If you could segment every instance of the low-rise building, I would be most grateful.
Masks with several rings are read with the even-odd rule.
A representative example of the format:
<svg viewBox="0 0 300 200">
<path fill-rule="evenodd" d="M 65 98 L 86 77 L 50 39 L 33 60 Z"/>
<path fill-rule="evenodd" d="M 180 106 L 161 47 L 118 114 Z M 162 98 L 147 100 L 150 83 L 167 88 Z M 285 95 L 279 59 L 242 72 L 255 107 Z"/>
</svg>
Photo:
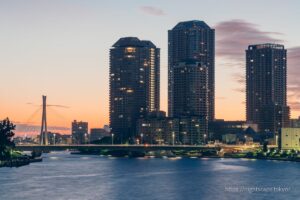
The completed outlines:
<svg viewBox="0 0 300 200">
<path fill-rule="evenodd" d="M 245 121 L 226 121 L 223 119 L 217 119 L 214 121 L 210 122 L 208 127 L 209 131 L 209 138 L 212 140 L 222 140 L 223 142 L 223 135 L 230 134 L 239 135 L 243 135 L 245 131 L 248 127 Z"/>
<path fill-rule="evenodd" d="M 281 139 L 280 137 L 281 143 L 281 149 L 286 150 L 300 150 L 300 128 L 282 128 L 281 131 L 281 135 L 280 133 Z"/>
<path fill-rule="evenodd" d="M 237 140 L 237 135 L 235 134 L 224 134 L 226 135 L 222 135 L 222 142 L 226 144 L 236 144 Z"/>
<path fill-rule="evenodd" d="M 94 128 L 90 129 L 90 142 L 92 143 L 96 141 L 101 140 L 103 137 L 110 136 L 110 133 L 104 128 Z"/>
<path fill-rule="evenodd" d="M 202 119 L 201 117 L 195 116 L 189 116 L 185 117 L 175 118 L 166 117 L 165 112 L 157 112 L 149 114 L 147 118 L 139 119 L 137 125 L 137 131 L 138 135 L 142 141 L 152 144 L 202 144 L 207 142 L 207 132 L 206 119 Z"/>
<path fill-rule="evenodd" d="M 72 123 L 72 139 L 74 144 L 84 144 L 88 142 L 88 122 L 83 122 L 81 121 L 79 122 L 75 120 Z"/>
<path fill-rule="evenodd" d="M 299 119 L 290 119 L 290 128 L 300 128 L 300 117 L 297 118 Z"/>
<path fill-rule="evenodd" d="M 179 123 L 178 119 L 171 118 L 167 118 L 165 112 L 160 111 L 158 112 L 151 112 L 146 118 L 140 119 L 138 120 L 137 125 L 137 131 L 138 135 L 143 143 L 158 144 L 165 144 L 163 143 L 171 144 L 175 143 L 174 144 L 179 142 Z"/>
</svg>

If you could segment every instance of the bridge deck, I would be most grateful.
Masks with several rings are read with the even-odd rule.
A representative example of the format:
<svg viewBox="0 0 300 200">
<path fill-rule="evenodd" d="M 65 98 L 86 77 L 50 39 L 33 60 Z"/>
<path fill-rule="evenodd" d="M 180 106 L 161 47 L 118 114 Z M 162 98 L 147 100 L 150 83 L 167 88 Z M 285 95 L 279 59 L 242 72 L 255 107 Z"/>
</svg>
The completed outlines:
<svg viewBox="0 0 300 200">
<path fill-rule="evenodd" d="M 101 150 L 105 149 L 112 150 L 118 150 L 145 151 L 166 150 L 217 150 L 221 148 L 217 147 L 211 147 L 203 145 L 199 146 L 200 145 L 92 145 L 88 144 L 90 145 L 18 145 L 15 147 L 19 150 L 24 151 L 53 151 L 74 150 Z"/>
</svg>

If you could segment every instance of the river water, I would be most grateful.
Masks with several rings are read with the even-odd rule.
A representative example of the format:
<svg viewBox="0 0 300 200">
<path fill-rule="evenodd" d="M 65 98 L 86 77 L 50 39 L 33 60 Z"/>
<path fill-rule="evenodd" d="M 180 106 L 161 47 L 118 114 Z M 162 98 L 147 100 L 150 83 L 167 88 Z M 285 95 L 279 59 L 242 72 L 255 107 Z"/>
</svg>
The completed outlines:
<svg viewBox="0 0 300 200">
<path fill-rule="evenodd" d="M 233 199 L 280 199 L 293 200 L 300 199 L 300 163 L 259 160 L 231 159 L 192 159 L 184 158 L 180 159 L 144 158 L 114 158 L 95 156 L 72 155 L 67 152 L 55 152 L 43 155 L 44 161 L 17 168 L 0 168 L 0 200 L 70 200 L 170 200 Z"/>
</svg>

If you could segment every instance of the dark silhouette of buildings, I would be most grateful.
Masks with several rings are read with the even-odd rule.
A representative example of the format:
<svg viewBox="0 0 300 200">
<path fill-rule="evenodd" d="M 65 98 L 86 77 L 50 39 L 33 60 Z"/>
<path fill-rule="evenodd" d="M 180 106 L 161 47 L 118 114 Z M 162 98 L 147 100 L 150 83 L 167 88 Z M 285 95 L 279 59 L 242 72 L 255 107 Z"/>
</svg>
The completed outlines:
<svg viewBox="0 0 300 200">
<path fill-rule="evenodd" d="M 159 112 L 153 112 L 149 113 L 146 117 L 138 120 L 137 127 L 138 136 L 143 140 L 143 143 L 156 144 L 174 144 L 178 144 L 179 140 L 179 119 L 170 118 L 166 117 L 166 113 L 162 111 L 157 111 Z"/>
<path fill-rule="evenodd" d="M 94 128 L 90 129 L 90 139 L 89 137 L 90 143 L 96 142 L 94 141 L 98 141 L 105 137 L 110 137 L 110 133 L 106 130 L 103 128 Z"/>
<path fill-rule="evenodd" d="M 246 51 L 246 114 L 247 122 L 257 124 L 260 131 L 263 131 L 277 133 L 280 128 L 285 127 L 289 125 L 289 108 L 287 105 L 287 52 L 283 45 L 275 44 L 259 44 L 257 45 L 250 45 Z"/>
<path fill-rule="evenodd" d="M 110 125 L 113 135 L 114 133 L 117 140 L 119 138 L 120 142 L 124 142 L 128 139 L 136 136 L 136 124 L 138 119 L 146 116 L 150 112 L 159 110 L 160 104 L 159 94 L 160 90 L 160 49 L 155 46 L 151 41 L 140 40 L 135 37 L 126 37 L 120 39 L 114 44 L 110 50 Z"/>
<path fill-rule="evenodd" d="M 175 105 L 175 99 L 174 92 L 175 88 L 174 69 L 179 63 L 191 59 L 196 61 L 207 67 L 208 75 L 208 99 L 207 103 L 208 111 L 208 120 L 210 121 L 214 120 L 215 116 L 215 31 L 208 26 L 205 22 L 196 20 L 194 21 L 179 22 L 173 29 L 168 31 L 168 98 L 168 113 L 170 117 L 174 116 L 177 105 Z"/>
<path fill-rule="evenodd" d="M 74 144 L 84 144 L 88 142 L 88 122 L 81 122 L 83 121 L 77 122 L 75 119 L 72 123 L 72 140 Z"/>
<path fill-rule="evenodd" d="M 296 119 L 290 119 L 290 128 L 300 128 L 300 116 Z"/>
<path fill-rule="evenodd" d="M 166 117 L 165 112 L 159 111 L 161 112 L 155 112 L 149 113 L 149 115 L 144 118 L 138 120 L 137 127 L 138 135 L 143 142 L 143 143 L 158 144 L 168 144 L 172 145 L 179 144 L 203 144 L 207 142 L 207 136 L 204 132 L 203 119 L 198 116 L 181 116 L 176 118 Z"/>
</svg>

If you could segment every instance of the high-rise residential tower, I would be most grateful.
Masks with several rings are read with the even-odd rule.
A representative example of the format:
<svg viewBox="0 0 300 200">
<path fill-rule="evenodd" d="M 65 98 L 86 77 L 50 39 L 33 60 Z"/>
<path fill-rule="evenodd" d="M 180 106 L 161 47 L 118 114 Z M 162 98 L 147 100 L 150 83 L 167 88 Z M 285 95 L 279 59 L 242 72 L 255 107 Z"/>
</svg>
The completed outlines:
<svg viewBox="0 0 300 200">
<path fill-rule="evenodd" d="M 215 31 L 208 26 L 205 22 L 196 20 L 183 22 L 178 23 L 173 29 L 168 31 L 168 112 L 169 116 L 174 117 L 174 110 L 176 110 L 177 105 L 175 105 L 174 96 L 174 67 L 178 65 L 178 63 L 191 59 L 196 61 L 200 63 L 207 68 L 208 74 L 208 88 L 207 86 L 208 94 L 208 99 L 207 103 L 208 111 L 208 120 L 210 121 L 214 120 L 215 116 Z"/>
<path fill-rule="evenodd" d="M 155 46 L 151 41 L 140 40 L 135 37 L 126 37 L 120 39 L 114 44 L 110 50 L 110 126 L 114 135 L 122 142 L 123 142 L 135 136 L 136 132 L 136 124 L 138 119 L 146 116 L 150 112 L 159 110 L 160 104 L 160 100 L 159 96 L 160 90 L 160 49 Z"/>
<path fill-rule="evenodd" d="M 247 122 L 257 124 L 260 131 L 270 131 L 277 134 L 280 128 L 288 126 L 289 122 L 289 108 L 287 105 L 287 52 L 283 45 L 275 44 L 260 44 L 256 45 L 250 45 L 246 51 L 246 114 Z"/>
<path fill-rule="evenodd" d="M 208 72 L 207 67 L 198 62 L 194 60 L 188 60 L 177 63 L 173 69 L 174 88 L 173 93 L 174 99 L 173 99 L 175 107 L 173 109 L 173 117 L 190 116 L 201 116 L 207 119 L 208 109 Z"/>
<path fill-rule="evenodd" d="M 177 63 L 173 69 L 174 90 L 173 91 L 174 102 L 173 115 L 176 118 L 181 118 L 181 126 L 182 128 L 184 123 L 189 127 L 187 132 L 183 131 L 182 138 L 185 144 L 194 144 L 205 143 L 204 138 L 208 133 L 208 70 L 206 66 L 199 62 L 195 60 L 190 59 Z M 196 119 L 197 123 L 193 123 Z M 184 121 L 183 118 L 187 118 Z"/>
</svg>

